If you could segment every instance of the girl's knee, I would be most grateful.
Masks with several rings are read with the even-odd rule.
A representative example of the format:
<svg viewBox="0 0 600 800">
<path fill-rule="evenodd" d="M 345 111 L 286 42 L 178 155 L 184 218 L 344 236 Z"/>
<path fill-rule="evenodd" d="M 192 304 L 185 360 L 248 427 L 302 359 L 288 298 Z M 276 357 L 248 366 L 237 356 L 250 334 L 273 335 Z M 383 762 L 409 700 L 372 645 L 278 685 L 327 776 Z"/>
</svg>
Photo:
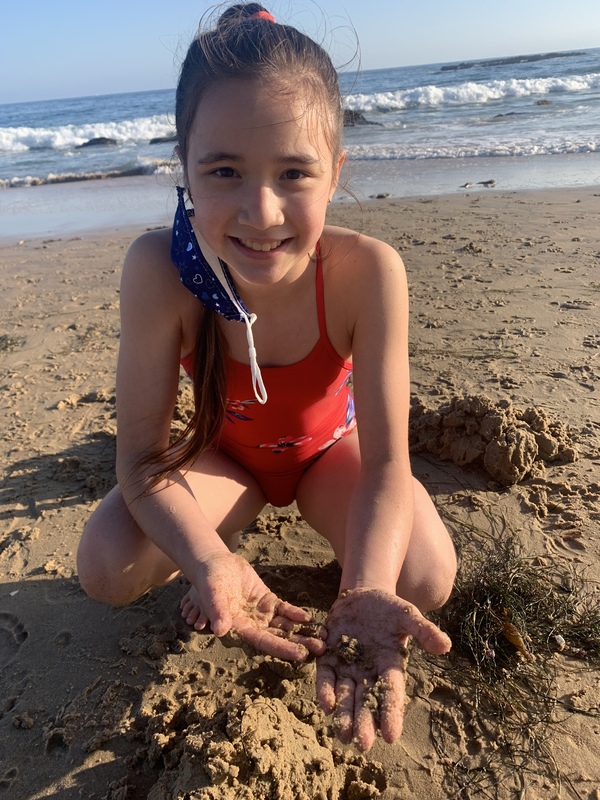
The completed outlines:
<svg viewBox="0 0 600 800">
<path fill-rule="evenodd" d="M 443 561 L 437 564 L 428 563 L 427 568 L 423 570 L 416 576 L 401 574 L 397 588 L 398 595 L 412 603 L 423 613 L 441 608 L 448 600 L 452 591 L 456 574 L 456 563 L 453 559 L 449 561 Z"/>
<path fill-rule="evenodd" d="M 413 596 L 409 599 L 422 611 L 429 611 L 442 607 L 449 598 L 453 588 L 457 566 L 455 550 L 449 533 L 426 489 L 415 479 L 415 515 L 409 551 L 399 581 L 399 590 L 403 585 L 410 587 L 410 591 Z"/>
<path fill-rule="evenodd" d="M 77 555 L 77 570 L 79 582 L 83 589 L 91 598 L 111 605 L 120 606 L 129 604 L 151 587 L 147 579 L 152 579 L 149 559 L 144 558 L 144 537 L 136 526 L 128 512 L 124 513 L 124 504 L 121 500 L 120 493 L 113 490 L 93 513 L 84 528 L 79 544 Z M 139 568 L 142 561 L 146 562 L 143 570 Z"/>
<path fill-rule="evenodd" d="M 107 553 L 101 542 L 102 537 L 92 516 L 85 527 L 79 544 L 76 561 L 79 583 L 88 596 L 96 600 L 113 605 L 124 605 L 131 601 L 124 595 L 123 590 L 119 591 L 111 574 L 110 565 L 107 560 Z"/>
</svg>

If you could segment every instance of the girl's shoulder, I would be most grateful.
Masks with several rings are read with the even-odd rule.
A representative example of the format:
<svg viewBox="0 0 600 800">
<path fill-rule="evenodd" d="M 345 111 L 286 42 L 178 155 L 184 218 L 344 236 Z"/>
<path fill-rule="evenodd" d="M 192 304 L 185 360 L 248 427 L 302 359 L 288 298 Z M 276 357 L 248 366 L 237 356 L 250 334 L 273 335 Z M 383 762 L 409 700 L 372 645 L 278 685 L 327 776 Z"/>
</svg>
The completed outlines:
<svg viewBox="0 0 600 800">
<path fill-rule="evenodd" d="M 388 244 L 376 238 L 349 229 L 326 225 L 321 242 L 321 251 L 324 273 L 329 276 L 330 281 L 342 284 L 358 295 L 368 286 L 381 285 L 404 285 L 406 278 L 404 265 L 398 252 Z"/>
<path fill-rule="evenodd" d="M 178 271 L 171 259 L 170 251 L 171 245 L 172 227 L 153 230 L 146 232 L 134 240 L 128 249 L 123 266 L 122 285 L 135 284 L 137 293 L 146 291 L 159 297 L 173 293 L 177 295 L 182 294 Z"/>
<path fill-rule="evenodd" d="M 145 267 L 149 269 L 163 266 L 166 262 L 171 263 L 170 254 L 170 249 L 172 233 L 172 227 L 150 230 L 137 237 L 131 244 L 128 249 L 125 262 L 126 266 L 131 264 L 135 267 Z"/>
<path fill-rule="evenodd" d="M 320 248 L 324 282 L 325 304 L 330 338 L 338 353 L 355 355 L 357 346 L 357 331 L 379 330 L 382 319 L 396 319 L 405 321 L 408 316 L 408 296 L 405 269 L 399 254 L 389 245 L 375 238 L 347 229 L 327 226 L 324 230 Z"/>
<path fill-rule="evenodd" d="M 184 329 L 188 327 L 188 323 L 193 327 L 197 325 L 198 317 L 201 306 L 193 294 L 184 287 L 180 280 L 178 271 L 171 259 L 171 247 L 172 227 L 148 231 L 135 239 L 129 248 L 124 261 L 121 282 L 121 298 L 122 302 L 152 310 L 153 314 L 159 314 L 164 317 L 176 317 L 182 320 Z"/>
</svg>

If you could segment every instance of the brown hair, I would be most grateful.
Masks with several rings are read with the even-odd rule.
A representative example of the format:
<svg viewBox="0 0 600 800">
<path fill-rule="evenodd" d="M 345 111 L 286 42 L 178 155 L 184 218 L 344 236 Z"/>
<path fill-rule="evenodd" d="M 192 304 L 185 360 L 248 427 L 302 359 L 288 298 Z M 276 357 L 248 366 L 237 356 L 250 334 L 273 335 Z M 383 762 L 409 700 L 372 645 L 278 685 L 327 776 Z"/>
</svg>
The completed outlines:
<svg viewBox="0 0 600 800">
<path fill-rule="evenodd" d="M 176 128 L 180 157 L 185 169 L 189 137 L 202 96 L 216 81 L 232 79 L 243 80 L 259 79 L 268 81 L 276 90 L 296 92 L 299 84 L 310 100 L 311 106 L 322 112 L 326 122 L 325 129 L 334 159 L 340 155 L 343 129 L 343 108 L 337 73 L 326 51 L 309 37 L 290 26 L 275 23 L 264 17 L 252 16 L 266 10 L 259 3 L 234 4 L 223 12 L 212 29 L 200 32 L 191 43 L 181 68 L 176 94 Z M 225 359 L 227 343 L 214 313 L 205 308 L 194 353 L 194 414 L 186 428 L 176 439 L 163 457 L 165 468 L 155 473 L 152 485 L 193 461 L 205 449 L 217 441 L 225 420 L 226 404 L 226 378 Z"/>
</svg>

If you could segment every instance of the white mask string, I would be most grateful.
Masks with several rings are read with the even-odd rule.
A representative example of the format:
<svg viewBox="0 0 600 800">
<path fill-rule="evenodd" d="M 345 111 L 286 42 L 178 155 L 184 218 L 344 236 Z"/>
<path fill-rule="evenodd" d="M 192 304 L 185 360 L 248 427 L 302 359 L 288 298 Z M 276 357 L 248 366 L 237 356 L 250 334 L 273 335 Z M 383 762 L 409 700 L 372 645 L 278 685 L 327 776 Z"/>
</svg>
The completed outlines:
<svg viewBox="0 0 600 800">
<path fill-rule="evenodd" d="M 230 276 L 223 270 L 220 260 L 198 233 L 194 231 L 202 252 L 208 263 L 219 279 L 231 300 L 241 315 L 246 326 L 246 335 L 248 347 L 253 388 L 255 396 L 259 403 L 265 404 L 268 398 L 257 359 L 257 355 L 253 337 L 252 326 L 257 319 L 256 313 L 248 315 L 240 305 L 232 289 Z"/>
</svg>

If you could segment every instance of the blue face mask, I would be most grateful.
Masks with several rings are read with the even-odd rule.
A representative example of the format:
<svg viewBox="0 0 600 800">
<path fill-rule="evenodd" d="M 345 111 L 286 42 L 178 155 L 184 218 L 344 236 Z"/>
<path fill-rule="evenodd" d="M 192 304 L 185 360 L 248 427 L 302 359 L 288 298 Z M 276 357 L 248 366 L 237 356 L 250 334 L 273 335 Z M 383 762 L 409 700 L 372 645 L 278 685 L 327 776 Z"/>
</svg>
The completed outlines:
<svg viewBox="0 0 600 800">
<path fill-rule="evenodd" d="M 258 401 L 264 404 L 267 400 L 267 395 L 257 361 L 252 332 L 252 326 L 256 320 L 256 316 L 247 310 L 236 289 L 227 266 L 194 231 L 189 218 L 195 212 L 186 210 L 183 189 L 177 186 L 178 202 L 174 220 L 171 247 L 171 259 L 178 269 L 181 282 L 190 291 L 209 309 L 231 321 L 243 322 L 246 326 L 246 330 L 254 392 Z"/>
</svg>

